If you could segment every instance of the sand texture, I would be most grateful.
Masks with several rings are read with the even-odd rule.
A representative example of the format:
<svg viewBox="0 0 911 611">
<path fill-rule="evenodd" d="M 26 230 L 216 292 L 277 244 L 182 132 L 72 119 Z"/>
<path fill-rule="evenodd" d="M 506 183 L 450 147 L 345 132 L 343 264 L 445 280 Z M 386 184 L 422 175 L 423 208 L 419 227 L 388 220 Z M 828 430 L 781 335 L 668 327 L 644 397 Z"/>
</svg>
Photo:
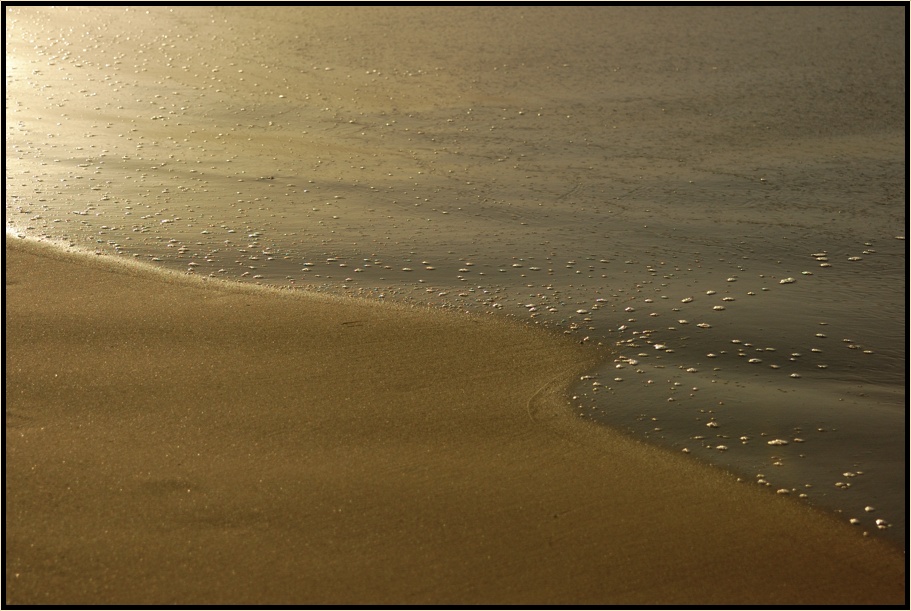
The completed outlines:
<svg viewBox="0 0 911 611">
<path fill-rule="evenodd" d="M 557 4 L 550 6 L 237 6 L 11 6 L 6 11 L 6 223 L 18 234 L 49 238 L 195 275 L 511 317 L 615 348 L 570 391 L 586 417 L 738 474 L 828 510 L 857 529 L 904 546 L 907 540 L 906 139 L 906 16 L 902 6 L 630 6 Z"/>
<path fill-rule="evenodd" d="M 596 353 L 569 340 L 501 319 L 203 282 L 8 238 L 5 251 L 6 304 L 6 592 L 8 604 L 637 604 L 900 604 L 905 596 L 904 555 L 883 541 L 864 538 L 845 523 L 695 462 L 637 442 L 575 417 L 562 390 Z"/>
<path fill-rule="evenodd" d="M 619 6 L 590 4 L 541 6 L 12 6 L 6 11 L 6 223 L 16 235 L 46 238 L 199 276 L 515 318 L 614 349 L 570 389 L 577 414 L 795 496 L 898 546 L 907 543 L 906 136 L 906 14 L 902 6 Z"/>
</svg>

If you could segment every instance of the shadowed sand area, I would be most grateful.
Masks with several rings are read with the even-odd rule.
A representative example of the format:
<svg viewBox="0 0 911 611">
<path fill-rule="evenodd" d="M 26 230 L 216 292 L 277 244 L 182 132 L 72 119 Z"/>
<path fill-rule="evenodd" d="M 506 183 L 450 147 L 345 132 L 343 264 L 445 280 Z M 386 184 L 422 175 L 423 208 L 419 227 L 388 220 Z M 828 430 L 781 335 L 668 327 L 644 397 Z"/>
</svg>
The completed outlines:
<svg viewBox="0 0 911 611">
<path fill-rule="evenodd" d="M 904 555 L 883 541 L 867 539 L 836 519 L 684 458 L 644 445 L 575 417 L 562 391 L 596 354 L 567 339 L 498 319 L 205 282 L 110 262 L 109 258 L 72 254 L 22 240 L 6 243 L 6 602 L 13 604 L 208 604 L 452 603 L 900 604 L 905 599 Z"/>
</svg>

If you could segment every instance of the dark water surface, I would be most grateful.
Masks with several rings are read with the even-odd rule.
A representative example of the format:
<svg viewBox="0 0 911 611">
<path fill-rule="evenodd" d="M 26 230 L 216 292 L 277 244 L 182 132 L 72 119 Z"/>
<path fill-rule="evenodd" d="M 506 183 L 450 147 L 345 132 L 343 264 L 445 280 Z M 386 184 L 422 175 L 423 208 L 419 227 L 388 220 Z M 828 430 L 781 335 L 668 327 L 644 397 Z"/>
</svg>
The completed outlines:
<svg viewBox="0 0 911 611">
<path fill-rule="evenodd" d="M 7 228 L 197 274 L 508 315 L 614 348 L 614 357 L 580 381 L 573 394 L 580 414 L 728 468 L 775 491 L 836 511 L 869 533 L 905 541 L 906 474 L 905 13 L 896 7 L 15 7 L 7 9 Z"/>
</svg>

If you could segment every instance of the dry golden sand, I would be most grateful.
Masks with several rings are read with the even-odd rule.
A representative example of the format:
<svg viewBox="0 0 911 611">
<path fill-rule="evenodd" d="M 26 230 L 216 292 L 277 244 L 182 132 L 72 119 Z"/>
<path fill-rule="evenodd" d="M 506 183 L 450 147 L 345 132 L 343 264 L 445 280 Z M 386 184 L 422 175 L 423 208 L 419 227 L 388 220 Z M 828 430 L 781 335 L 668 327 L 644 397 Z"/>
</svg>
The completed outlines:
<svg viewBox="0 0 911 611">
<path fill-rule="evenodd" d="M 397 604 L 639 604 L 899 604 L 905 600 L 904 554 L 796 502 L 735 481 L 726 474 L 575 419 L 561 389 L 594 353 L 540 331 L 496 319 L 204 283 L 9 239 L 6 245 L 6 602 L 13 604 Z"/>
</svg>

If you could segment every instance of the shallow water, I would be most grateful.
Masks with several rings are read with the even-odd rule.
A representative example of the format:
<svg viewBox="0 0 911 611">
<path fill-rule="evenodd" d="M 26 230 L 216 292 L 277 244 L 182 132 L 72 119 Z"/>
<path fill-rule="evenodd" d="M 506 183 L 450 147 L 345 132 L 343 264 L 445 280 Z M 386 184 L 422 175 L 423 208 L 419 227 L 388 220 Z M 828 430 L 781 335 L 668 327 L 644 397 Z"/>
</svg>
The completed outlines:
<svg viewBox="0 0 911 611">
<path fill-rule="evenodd" d="M 197 7 L 33 8 L 7 8 L 7 225 L 19 233 L 51 237 L 197 274 L 495 313 L 550 327 L 586 341 L 614 347 L 616 356 L 578 383 L 574 395 L 580 414 L 689 453 L 843 515 L 871 534 L 904 541 L 906 508 L 904 19 L 900 8 L 500 7 Z"/>
</svg>

